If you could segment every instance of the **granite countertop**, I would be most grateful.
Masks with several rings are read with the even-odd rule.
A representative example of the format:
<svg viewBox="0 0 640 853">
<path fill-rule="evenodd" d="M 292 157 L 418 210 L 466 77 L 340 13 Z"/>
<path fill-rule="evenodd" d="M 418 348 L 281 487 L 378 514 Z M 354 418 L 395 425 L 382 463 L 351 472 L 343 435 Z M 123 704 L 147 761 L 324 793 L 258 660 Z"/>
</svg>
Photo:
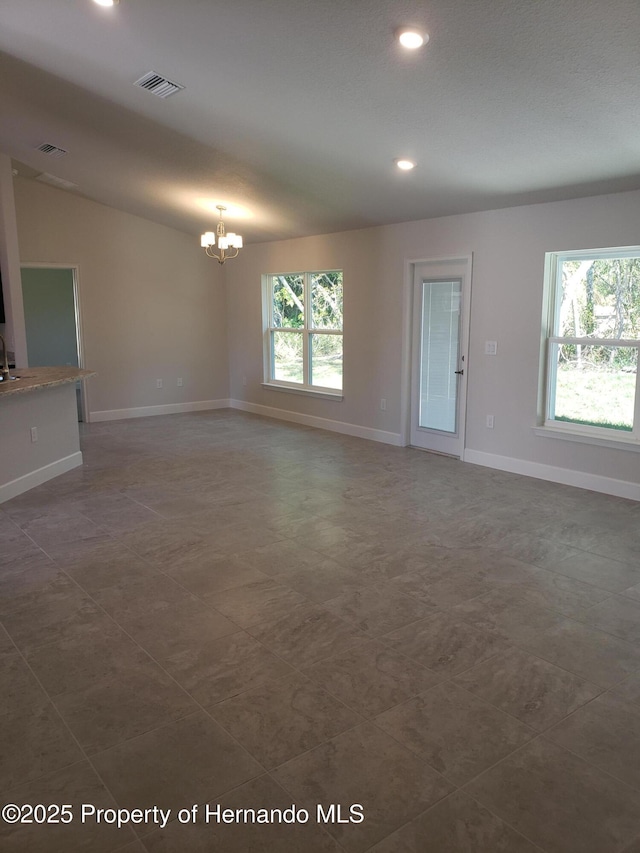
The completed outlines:
<svg viewBox="0 0 640 853">
<path fill-rule="evenodd" d="M 11 376 L 18 377 L 14 380 L 0 381 L 0 397 L 20 393 L 25 393 L 64 384 L 71 383 L 96 375 L 95 371 L 88 370 L 65 366 L 49 367 L 18 368 L 10 371 Z"/>
</svg>

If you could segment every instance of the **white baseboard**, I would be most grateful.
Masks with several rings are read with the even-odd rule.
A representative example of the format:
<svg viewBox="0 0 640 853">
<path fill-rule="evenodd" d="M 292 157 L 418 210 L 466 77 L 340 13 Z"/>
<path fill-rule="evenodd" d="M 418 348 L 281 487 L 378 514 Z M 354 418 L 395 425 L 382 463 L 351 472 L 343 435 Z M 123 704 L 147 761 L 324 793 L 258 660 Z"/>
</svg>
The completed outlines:
<svg viewBox="0 0 640 853">
<path fill-rule="evenodd" d="M 82 465 L 83 458 L 82 453 L 79 451 L 75 453 L 42 467 L 0 486 L 0 503 L 7 501 L 66 472 Z"/>
<path fill-rule="evenodd" d="M 405 446 L 400 434 L 353 424 L 295 412 L 239 400 L 232 400 L 229 401 L 229 407 L 256 414 L 326 430 L 397 446 Z"/>
<path fill-rule="evenodd" d="M 199 401 L 184 403 L 179 403 L 123 409 L 99 411 L 92 411 L 89 415 L 89 422 L 95 422 L 174 414 L 218 409 L 230 407 L 230 402 L 227 398 L 221 400 Z"/>
<path fill-rule="evenodd" d="M 640 485 L 635 483 L 539 463 L 472 450 L 466 448 L 464 455 L 465 462 L 568 485 L 629 499 L 640 501 Z"/>
</svg>

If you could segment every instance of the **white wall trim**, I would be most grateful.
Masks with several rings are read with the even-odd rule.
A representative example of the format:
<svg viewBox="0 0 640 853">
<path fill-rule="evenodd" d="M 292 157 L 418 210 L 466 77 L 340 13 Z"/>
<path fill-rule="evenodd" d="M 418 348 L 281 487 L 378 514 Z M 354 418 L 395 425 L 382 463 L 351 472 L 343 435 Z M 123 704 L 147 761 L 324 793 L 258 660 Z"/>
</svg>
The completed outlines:
<svg viewBox="0 0 640 853">
<path fill-rule="evenodd" d="M 200 401 L 131 408 L 90 412 L 89 422 L 109 421 L 142 417 L 175 414 L 224 408 L 230 408 L 230 401 L 226 399 L 217 400 Z"/>
<path fill-rule="evenodd" d="M 571 486 L 586 489 L 633 500 L 640 501 L 640 484 L 569 469 L 473 450 L 466 448 L 465 453 L 465 462 L 475 464 Z"/>
<path fill-rule="evenodd" d="M 82 465 L 83 460 L 82 453 L 79 451 L 42 467 L 0 486 L 0 503 L 7 501 L 66 472 Z"/>
<path fill-rule="evenodd" d="M 230 407 L 235 409 L 304 425 L 396 446 L 405 446 L 400 433 L 394 433 L 345 422 L 327 419 L 321 417 L 303 414 L 273 407 L 233 399 L 229 401 Z"/>
</svg>

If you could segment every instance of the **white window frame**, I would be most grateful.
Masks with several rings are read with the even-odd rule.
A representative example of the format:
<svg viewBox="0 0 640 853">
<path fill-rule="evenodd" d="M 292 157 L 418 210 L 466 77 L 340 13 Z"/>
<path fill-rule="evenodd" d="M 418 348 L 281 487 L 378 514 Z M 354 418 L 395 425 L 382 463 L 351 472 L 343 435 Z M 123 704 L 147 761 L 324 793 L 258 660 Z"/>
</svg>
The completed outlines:
<svg viewBox="0 0 640 853">
<path fill-rule="evenodd" d="M 331 388 L 310 383 L 312 366 L 311 335 L 329 335 L 340 336 L 344 340 L 344 329 L 315 328 L 312 324 L 311 282 L 313 276 L 327 272 L 339 272 L 344 276 L 343 270 L 335 269 L 269 273 L 262 276 L 263 309 L 263 354 L 264 376 L 263 387 L 274 390 L 342 401 L 344 389 L 344 345 L 342 360 L 343 369 L 342 373 L 343 385 L 342 389 Z M 298 329 L 292 329 L 273 325 L 273 284 L 277 276 L 301 275 L 303 281 L 304 326 Z M 303 347 L 303 383 L 288 382 L 274 378 L 274 332 L 282 332 L 302 335 Z"/>
<path fill-rule="evenodd" d="M 555 334 L 558 329 L 562 291 L 562 266 L 565 261 L 609 259 L 632 257 L 640 257 L 640 246 L 566 251 L 545 253 L 545 296 L 543 310 L 543 326 L 540 379 L 539 410 L 541 414 L 538 427 L 533 430 L 536 434 L 547 437 L 554 437 L 626 449 L 640 450 L 640 370 L 637 371 L 636 378 L 633 428 L 630 432 L 604 427 L 579 424 L 556 420 L 550 417 L 555 397 L 555 381 L 557 366 L 553 358 L 554 344 L 561 343 L 589 346 L 595 346 L 635 348 L 638 352 L 638 367 L 640 367 L 640 339 L 623 339 L 584 337 L 564 337 Z"/>
</svg>

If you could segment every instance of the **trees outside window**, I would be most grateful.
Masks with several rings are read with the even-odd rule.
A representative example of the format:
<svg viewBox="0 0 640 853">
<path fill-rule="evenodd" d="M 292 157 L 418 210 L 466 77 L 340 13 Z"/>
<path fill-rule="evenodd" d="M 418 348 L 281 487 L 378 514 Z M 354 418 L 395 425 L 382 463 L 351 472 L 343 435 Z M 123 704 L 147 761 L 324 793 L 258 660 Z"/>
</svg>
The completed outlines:
<svg viewBox="0 0 640 853">
<path fill-rule="evenodd" d="M 640 247 L 582 252 L 551 253 L 547 257 L 547 271 L 550 300 L 547 343 L 546 423 L 553 426 L 620 437 L 623 433 L 630 439 L 640 440 L 640 398 L 637 369 L 640 340 Z"/>
<path fill-rule="evenodd" d="M 341 393 L 343 385 L 343 271 L 323 271 L 318 272 L 275 274 L 265 276 L 265 352 L 267 364 L 266 375 L 269 383 L 301 389 Z"/>
</svg>

